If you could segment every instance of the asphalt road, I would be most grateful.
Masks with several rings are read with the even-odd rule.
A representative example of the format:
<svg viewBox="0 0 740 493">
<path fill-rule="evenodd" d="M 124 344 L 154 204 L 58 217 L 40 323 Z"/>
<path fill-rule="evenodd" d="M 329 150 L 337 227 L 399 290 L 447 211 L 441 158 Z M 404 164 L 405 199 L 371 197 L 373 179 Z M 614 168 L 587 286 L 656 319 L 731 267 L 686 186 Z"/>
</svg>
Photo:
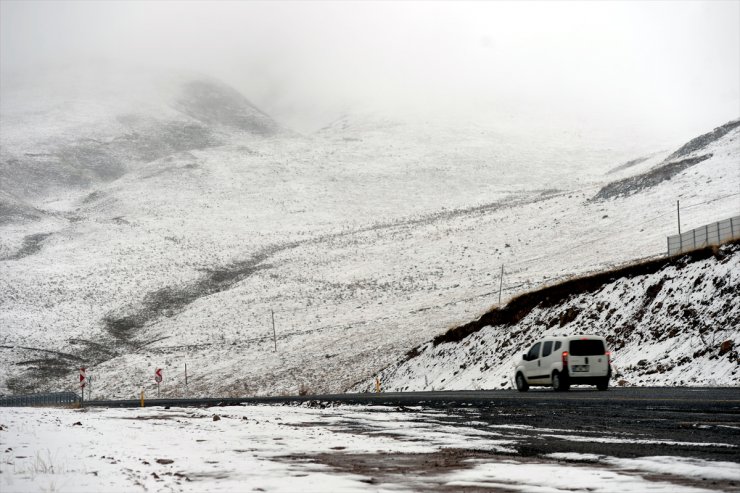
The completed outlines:
<svg viewBox="0 0 740 493">
<path fill-rule="evenodd" d="M 182 399 L 153 399 L 144 401 L 146 406 L 219 406 L 257 404 L 298 404 L 321 407 L 337 403 L 392 406 L 401 412 L 411 405 L 442 410 L 440 420 L 451 426 L 469 426 L 473 422 L 485 427 L 514 427 L 518 435 L 525 435 L 517 449 L 518 455 L 533 456 L 559 452 L 571 452 L 624 457 L 639 457 L 647 455 L 671 455 L 740 462 L 740 388 L 615 388 L 602 392 L 588 388 L 575 388 L 561 394 L 548 389 L 534 389 L 524 393 L 507 390 L 345 394 L 298 396 Z M 136 400 L 122 401 L 89 401 L 85 406 L 135 407 L 141 404 Z M 377 412 L 385 412 L 384 408 L 378 408 Z"/>
<path fill-rule="evenodd" d="M 558 393 L 548 390 L 531 391 L 525 394 L 514 392 L 493 392 L 479 400 L 470 394 L 472 405 L 455 404 L 447 409 L 447 419 L 450 423 L 475 421 L 493 426 L 516 426 L 518 435 L 525 434 L 529 438 L 518 445 L 518 455 L 539 456 L 552 453 L 570 452 L 631 458 L 646 456 L 681 456 L 735 462 L 740 462 L 740 388 L 626 388 L 600 392 L 587 389 Z"/>
</svg>

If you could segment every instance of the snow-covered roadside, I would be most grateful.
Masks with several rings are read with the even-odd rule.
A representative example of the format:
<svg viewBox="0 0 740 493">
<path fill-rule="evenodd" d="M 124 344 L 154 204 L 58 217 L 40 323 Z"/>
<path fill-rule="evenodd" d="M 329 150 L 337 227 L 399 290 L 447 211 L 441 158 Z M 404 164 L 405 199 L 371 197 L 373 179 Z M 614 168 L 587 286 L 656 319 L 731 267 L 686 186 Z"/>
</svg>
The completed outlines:
<svg viewBox="0 0 740 493">
<path fill-rule="evenodd" d="M 518 442 L 518 429 L 492 429 L 472 422 L 458 426 L 443 425 L 440 411 L 341 406 L 326 409 L 305 407 L 251 406 L 202 409 L 187 408 L 101 409 L 76 410 L 8 408 L 0 409 L 0 488 L 3 492 L 60 491 L 90 492 L 107 491 L 418 491 L 469 486 L 517 491 L 619 491 L 694 492 L 707 491 L 686 483 L 701 478 L 740 482 L 740 464 L 673 457 L 646 457 L 635 460 L 579 454 L 559 454 L 536 459 L 518 458 L 511 447 Z M 488 451 L 490 455 L 461 461 L 454 470 L 430 471 L 419 470 L 409 474 L 389 474 L 379 471 L 374 477 L 342 471 L 316 459 L 323 454 L 420 455 L 455 449 Z M 660 474 L 660 478 L 646 476 Z"/>
</svg>

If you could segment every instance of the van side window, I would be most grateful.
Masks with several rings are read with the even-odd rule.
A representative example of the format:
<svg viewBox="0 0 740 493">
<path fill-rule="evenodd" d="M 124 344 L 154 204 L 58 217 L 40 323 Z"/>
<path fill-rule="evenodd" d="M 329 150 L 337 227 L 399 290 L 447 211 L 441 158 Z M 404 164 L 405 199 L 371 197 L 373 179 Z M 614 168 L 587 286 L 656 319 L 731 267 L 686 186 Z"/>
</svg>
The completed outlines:
<svg viewBox="0 0 740 493">
<path fill-rule="evenodd" d="M 552 350 L 553 341 L 546 341 L 543 346 L 542 356 L 543 358 L 548 356 L 551 354 Z"/>
<path fill-rule="evenodd" d="M 542 343 L 538 342 L 529 350 L 527 359 L 528 361 L 532 361 L 538 359 L 539 357 L 540 348 L 541 344 Z"/>
<path fill-rule="evenodd" d="M 561 341 L 556 341 L 554 349 L 556 351 L 561 348 L 561 344 L 562 345 Z"/>
</svg>

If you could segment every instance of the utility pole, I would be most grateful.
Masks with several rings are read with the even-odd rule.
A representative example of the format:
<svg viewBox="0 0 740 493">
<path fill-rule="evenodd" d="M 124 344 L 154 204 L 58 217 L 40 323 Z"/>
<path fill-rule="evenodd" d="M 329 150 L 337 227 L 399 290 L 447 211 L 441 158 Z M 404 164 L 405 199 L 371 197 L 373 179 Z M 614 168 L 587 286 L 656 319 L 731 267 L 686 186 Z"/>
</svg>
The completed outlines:
<svg viewBox="0 0 740 493">
<path fill-rule="evenodd" d="M 85 367 L 81 367 L 79 371 L 79 379 L 81 390 L 81 397 L 80 406 L 84 408 L 84 391 L 86 383 L 87 376 L 86 375 L 86 369 Z"/>
<path fill-rule="evenodd" d="M 500 307 L 501 302 L 502 286 L 504 270 L 504 266 L 503 265 L 501 266 L 500 281 L 499 296 L 498 303 Z"/>
<path fill-rule="evenodd" d="M 677 200 L 677 219 L 678 225 L 679 245 L 679 253 L 683 252 L 682 243 L 681 231 L 680 218 L 680 211 L 679 200 Z"/>
<path fill-rule="evenodd" d="M 275 320 L 274 319 L 274 311 L 272 308 L 271 310 L 272 326 L 273 330 L 274 350 L 276 352 L 277 352 L 276 339 Z"/>
<path fill-rule="evenodd" d="M 678 234 L 681 235 L 680 215 L 680 209 L 679 202 L 677 199 L 677 212 L 678 230 Z"/>
</svg>

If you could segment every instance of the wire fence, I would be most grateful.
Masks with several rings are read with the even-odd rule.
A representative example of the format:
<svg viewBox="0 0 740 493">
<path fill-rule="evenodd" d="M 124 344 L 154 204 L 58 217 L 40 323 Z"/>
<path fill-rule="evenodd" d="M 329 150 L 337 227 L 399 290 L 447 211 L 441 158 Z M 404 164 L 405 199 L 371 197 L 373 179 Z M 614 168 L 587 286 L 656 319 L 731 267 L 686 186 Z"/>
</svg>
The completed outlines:
<svg viewBox="0 0 740 493">
<path fill-rule="evenodd" d="M 680 234 L 667 237 L 667 251 L 668 255 L 676 254 L 699 248 L 706 247 L 712 245 L 719 245 L 727 241 L 740 238 L 740 216 L 735 216 L 730 218 L 693 229 Z"/>
<path fill-rule="evenodd" d="M 80 396 L 73 392 L 57 392 L 53 393 L 44 393 L 23 395 L 19 395 L 0 397 L 0 407 L 33 407 L 56 406 L 77 406 L 80 402 Z"/>
<path fill-rule="evenodd" d="M 666 217 L 675 215 L 674 209 L 647 217 L 641 221 L 636 223 L 631 216 L 611 227 L 619 228 L 623 231 L 631 230 L 634 236 L 643 236 L 642 227 L 652 227 L 658 221 L 664 222 Z M 502 292 L 511 297 L 522 290 L 529 290 L 541 285 L 561 281 L 572 278 L 574 274 L 570 273 L 538 279 L 533 279 L 529 282 L 521 282 L 514 284 L 504 284 Z M 446 302 L 443 306 L 498 294 L 498 276 L 492 282 L 485 284 L 479 284 L 476 288 L 490 288 L 482 292 L 477 292 L 461 297 L 446 297 Z M 506 276 L 509 277 L 513 272 L 553 256 L 552 252 L 506 263 Z M 334 306 L 338 309 L 343 303 L 336 304 L 328 303 L 315 303 L 307 306 L 274 309 L 274 315 L 292 314 L 308 311 L 313 311 Z M 681 211 L 702 207 L 733 197 L 739 197 L 740 193 L 731 193 L 703 201 L 681 206 Z M 615 231 L 611 230 L 600 235 L 580 240 L 579 245 L 591 245 L 613 240 Z M 600 271 L 605 268 L 618 267 L 620 262 L 610 264 L 601 261 L 574 275 L 580 276 Z M 721 236 L 721 243 L 740 236 L 740 216 L 732 217 L 734 228 L 734 238 Z M 630 262 L 638 262 L 662 256 L 657 249 L 654 254 L 646 255 L 640 258 L 633 258 Z M 564 254 L 573 249 L 570 245 L 556 253 Z M 436 305 L 428 307 L 420 307 L 419 311 L 440 306 Z M 575 193 L 575 191 L 568 191 L 561 195 Z M 701 244 L 697 243 L 696 248 L 701 248 Z M 690 235 L 691 230 L 683 235 Z M 684 251 L 692 249 L 685 247 Z M 687 240 L 686 246 L 691 243 Z"/>
</svg>

